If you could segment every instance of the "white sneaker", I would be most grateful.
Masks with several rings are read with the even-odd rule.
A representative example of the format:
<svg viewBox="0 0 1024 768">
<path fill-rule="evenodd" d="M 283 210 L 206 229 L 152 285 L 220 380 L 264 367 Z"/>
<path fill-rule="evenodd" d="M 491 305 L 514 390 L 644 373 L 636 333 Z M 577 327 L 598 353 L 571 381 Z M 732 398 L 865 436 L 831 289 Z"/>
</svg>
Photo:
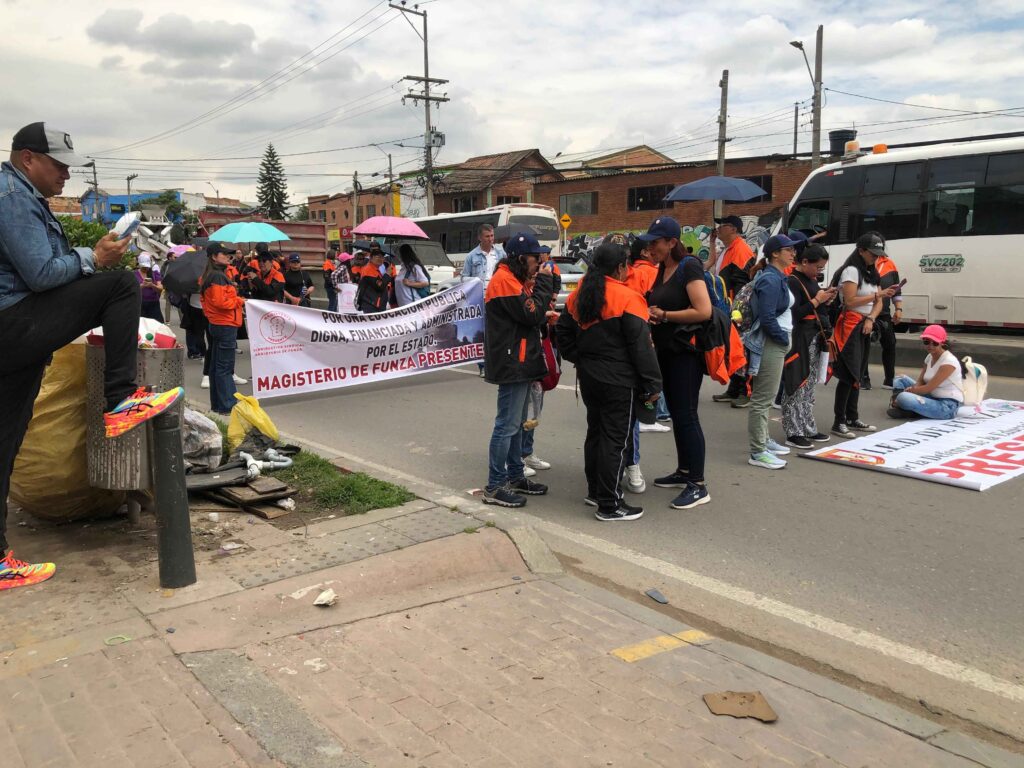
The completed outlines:
<svg viewBox="0 0 1024 768">
<path fill-rule="evenodd" d="M 236 385 L 243 385 L 248 384 L 248 380 L 233 373 L 233 380 Z"/>
<path fill-rule="evenodd" d="M 646 489 L 646 484 L 639 465 L 630 465 L 626 467 L 624 478 L 627 490 L 632 493 L 638 494 L 643 493 Z"/>
<path fill-rule="evenodd" d="M 209 389 L 210 386 L 209 377 L 210 376 L 204 375 L 200 384 L 201 388 L 205 389 Z"/>
<path fill-rule="evenodd" d="M 748 460 L 748 464 L 756 467 L 760 467 L 771 470 L 779 470 L 785 468 L 787 464 L 786 460 L 781 459 L 770 452 L 766 451 L 758 454 L 752 454 Z"/>
<path fill-rule="evenodd" d="M 657 432 L 662 433 L 671 431 L 671 427 L 663 423 L 657 422 L 653 424 L 639 423 L 639 432 Z"/>
<path fill-rule="evenodd" d="M 536 470 L 529 466 L 524 463 L 524 468 L 523 475 L 528 478 L 536 475 Z"/>
<path fill-rule="evenodd" d="M 766 441 L 766 450 L 776 455 L 787 455 L 791 453 L 791 449 L 785 446 L 780 444 L 770 437 Z"/>
<path fill-rule="evenodd" d="M 550 469 L 552 465 L 548 462 L 545 461 L 534 455 L 524 456 L 523 459 L 524 465 L 535 470 L 545 470 Z"/>
</svg>

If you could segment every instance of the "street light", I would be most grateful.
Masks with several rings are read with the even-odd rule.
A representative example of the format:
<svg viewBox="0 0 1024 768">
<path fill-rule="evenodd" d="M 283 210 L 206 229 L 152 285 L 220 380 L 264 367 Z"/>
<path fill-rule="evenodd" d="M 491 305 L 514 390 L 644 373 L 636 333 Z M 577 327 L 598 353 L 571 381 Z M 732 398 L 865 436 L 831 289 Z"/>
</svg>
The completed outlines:
<svg viewBox="0 0 1024 768">
<path fill-rule="evenodd" d="M 816 36 L 815 66 L 813 72 L 802 40 L 790 41 L 790 45 L 800 51 L 803 57 L 813 85 L 812 128 L 812 168 L 817 168 L 820 164 L 821 118 L 822 101 L 821 97 L 822 85 L 823 25 L 818 25 Z"/>
<path fill-rule="evenodd" d="M 215 186 L 213 185 L 211 181 L 206 181 L 207 184 L 214 190 L 215 194 L 215 199 L 219 204 L 220 195 L 219 197 L 219 192 Z"/>
</svg>

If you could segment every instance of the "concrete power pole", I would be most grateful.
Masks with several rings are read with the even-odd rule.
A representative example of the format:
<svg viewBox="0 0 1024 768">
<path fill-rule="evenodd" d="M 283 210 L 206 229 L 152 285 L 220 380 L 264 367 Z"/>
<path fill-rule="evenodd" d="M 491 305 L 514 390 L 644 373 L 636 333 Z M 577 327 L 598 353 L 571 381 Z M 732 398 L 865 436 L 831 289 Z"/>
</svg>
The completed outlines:
<svg viewBox="0 0 1024 768">
<path fill-rule="evenodd" d="M 729 70 L 723 70 L 719 85 L 721 90 L 721 97 L 720 112 L 718 120 L 719 124 L 717 168 L 717 173 L 720 177 L 725 175 L 725 146 L 728 140 L 726 136 Z M 714 218 L 722 218 L 723 202 L 717 199 L 714 203 Z"/>
<path fill-rule="evenodd" d="M 127 185 L 127 212 L 131 211 L 132 204 L 131 193 L 131 182 L 138 177 L 138 174 L 131 174 L 126 177 Z"/>
<path fill-rule="evenodd" d="M 359 190 L 358 173 L 357 171 L 353 173 L 353 216 L 354 226 L 358 226 L 359 222 Z"/>
<path fill-rule="evenodd" d="M 823 25 L 819 25 L 817 29 L 816 38 L 815 65 L 814 72 L 814 87 L 812 157 L 812 168 L 818 168 L 821 163 L 821 127 L 822 105 L 822 75 L 823 53 Z"/>
<path fill-rule="evenodd" d="M 441 85 L 446 84 L 448 80 L 431 78 L 429 72 L 428 26 L 426 11 L 389 3 L 389 7 L 403 13 L 421 17 L 423 25 L 422 34 L 409 22 L 413 29 L 423 42 L 424 60 L 424 72 L 422 77 L 414 76 L 405 76 L 404 80 L 421 83 L 423 90 L 419 92 L 410 92 L 402 99 L 411 98 L 415 103 L 421 99 L 424 103 L 425 114 L 424 155 L 425 190 L 426 194 L 427 215 L 434 215 L 434 206 L 433 151 L 436 139 L 431 120 L 431 104 L 450 101 L 445 95 L 435 96 L 431 94 L 431 84 Z"/>
<path fill-rule="evenodd" d="M 798 139 L 799 117 L 799 101 L 794 104 L 793 144 L 793 155 L 795 159 L 798 152 Z"/>
</svg>

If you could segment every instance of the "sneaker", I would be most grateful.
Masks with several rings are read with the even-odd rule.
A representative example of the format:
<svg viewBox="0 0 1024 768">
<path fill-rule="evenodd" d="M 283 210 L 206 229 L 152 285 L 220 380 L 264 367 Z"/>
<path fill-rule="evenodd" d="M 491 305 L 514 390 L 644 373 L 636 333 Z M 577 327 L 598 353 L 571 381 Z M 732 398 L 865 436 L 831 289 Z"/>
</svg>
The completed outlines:
<svg viewBox="0 0 1024 768">
<path fill-rule="evenodd" d="M 523 456 L 524 465 L 535 470 L 546 470 L 552 468 L 550 463 L 539 458 L 534 455 Z"/>
<path fill-rule="evenodd" d="M 830 436 L 827 434 L 819 432 L 812 435 L 808 435 L 806 438 L 814 442 L 827 442 L 830 440 Z"/>
<path fill-rule="evenodd" d="M 852 429 L 859 431 L 869 432 L 873 432 L 877 431 L 877 427 L 866 423 L 859 419 L 849 423 L 848 426 Z"/>
<path fill-rule="evenodd" d="M 600 521 L 627 521 L 639 519 L 643 515 L 643 511 L 642 507 L 629 505 L 621 501 L 615 510 L 604 510 L 598 509 L 595 513 L 595 518 Z"/>
<path fill-rule="evenodd" d="M 872 390 L 872 385 L 870 379 L 866 378 L 861 382 L 860 389 L 866 391 Z"/>
<path fill-rule="evenodd" d="M 483 492 L 482 499 L 483 503 L 512 508 L 519 508 L 526 505 L 526 498 L 518 494 L 511 491 L 508 485 L 504 485 L 491 488 L 485 488 Z"/>
<path fill-rule="evenodd" d="M 790 449 L 775 441 L 769 437 L 766 441 L 766 450 L 776 455 L 787 455 L 791 453 Z"/>
<path fill-rule="evenodd" d="M 591 495 L 587 495 L 589 496 L 584 497 L 583 501 L 585 505 L 593 507 L 599 507 L 598 503 Z"/>
<path fill-rule="evenodd" d="M 715 402 L 734 402 L 738 396 L 734 396 L 727 392 L 723 392 L 725 393 L 717 394 L 712 396 L 712 400 Z"/>
<path fill-rule="evenodd" d="M 855 438 L 856 436 L 845 423 L 837 423 L 832 426 L 831 431 L 832 434 L 843 438 Z"/>
<path fill-rule="evenodd" d="M 624 479 L 626 488 L 629 492 L 637 494 L 644 493 L 646 489 L 646 483 L 642 475 L 641 470 L 639 465 L 630 465 L 626 467 Z"/>
<path fill-rule="evenodd" d="M 537 474 L 536 470 L 531 467 L 524 465 L 523 472 L 524 477 L 533 477 Z"/>
<path fill-rule="evenodd" d="M 201 382 L 200 387 L 204 389 L 209 389 L 210 385 L 209 375 L 204 375 Z"/>
<path fill-rule="evenodd" d="M 887 415 L 891 418 L 901 420 L 910 420 L 919 418 L 918 414 L 896 406 L 894 406 L 887 409 Z"/>
<path fill-rule="evenodd" d="M 742 395 L 732 401 L 731 407 L 736 408 L 745 408 L 749 407 L 750 403 L 750 397 Z"/>
<path fill-rule="evenodd" d="M 805 437 L 797 435 L 792 436 L 787 436 L 785 443 L 786 445 L 801 449 L 807 449 L 813 447 L 813 444 L 811 440 Z"/>
<path fill-rule="evenodd" d="M 883 389 L 892 390 L 893 388 L 893 381 L 891 380 L 884 380 L 881 386 L 882 386 Z"/>
<path fill-rule="evenodd" d="M 781 410 L 783 405 L 779 402 L 773 402 L 773 403 L 770 408 L 777 410 Z"/>
<path fill-rule="evenodd" d="M 639 432 L 650 432 L 663 433 L 671 431 L 671 427 L 663 423 L 657 422 L 651 424 L 639 423 Z"/>
<path fill-rule="evenodd" d="M 674 509 L 689 509 L 710 502 L 710 495 L 705 485 L 690 484 L 684 491 L 671 502 L 670 506 Z"/>
<path fill-rule="evenodd" d="M 671 415 L 664 415 L 662 416 L 656 416 L 656 421 L 661 424 L 666 424 L 671 423 Z"/>
<path fill-rule="evenodd" d="M 515 493 L 527 495 L 545 495 L 548 491 L 548 486 L 540 483 L 536 483 L 524 477 L 518 480 L 512 481 L 508 484 L 509 489 Z"/>
<path fill-rule="evenodd" d="M 747 464 L 754 466 L 772 470 L 777 470 L 785 468 L 788 463 L 784 460 L 779 458 L 770 452 L 766 451 L 756 454 L 751 454 Z"/>
<path fill-rule="evenodd" d="M 658 487 L 669 488 L 684 488 L 689 485 L 688 474 L 678 470 L 669 475 L 654 479 L 654 485 Z"/>
<path fill-rule="evenodd" d="M 144 388 L 137 389 L 135 393 L 124 400 L 109 412 L 103 414 L 106 436 L 109 438 L 116 437 L 159 415 L 175 404 L 184 394 L 183 388 L 177 387 L 161 393 L 153 393 Z"/>
<path fill-rule="evenodd" d="M 237 347 L 236 346 L 236 351 L 235 349 L 237 355 L 241 355 L 243 354 L 243 350 L 241 348 Z"/>
<path fill-rule="evenodd" d="M 233 380 L 236 385 L 243 385 L 248 384 L 248 380 L 233 373 Z"/>
<path fill-rule="evenodd" d="M 0 561 L 0 591 L 19 587 L 35 585 L 48 579 L 54 575 L 56 566 L 52 563 L 29 563 L 15 559 L 12 552 L 8 552 Z"/>
</svg>

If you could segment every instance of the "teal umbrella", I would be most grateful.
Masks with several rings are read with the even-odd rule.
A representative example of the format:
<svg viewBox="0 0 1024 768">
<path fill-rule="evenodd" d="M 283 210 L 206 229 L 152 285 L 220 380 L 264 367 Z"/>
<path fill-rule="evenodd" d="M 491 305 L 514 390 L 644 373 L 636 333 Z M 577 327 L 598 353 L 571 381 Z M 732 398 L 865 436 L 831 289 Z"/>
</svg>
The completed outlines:
<svg viewBox="0 0 1024 768">
<path fill-rule="evenodd" d="M 264 222 L 234 222 L 225 225 L 210 234 L 210 240 L 218 240 L 231 243 L 242 243 L 273 242 L 290 240 L 290 237 L 274 226 Z"/>
</svg>

